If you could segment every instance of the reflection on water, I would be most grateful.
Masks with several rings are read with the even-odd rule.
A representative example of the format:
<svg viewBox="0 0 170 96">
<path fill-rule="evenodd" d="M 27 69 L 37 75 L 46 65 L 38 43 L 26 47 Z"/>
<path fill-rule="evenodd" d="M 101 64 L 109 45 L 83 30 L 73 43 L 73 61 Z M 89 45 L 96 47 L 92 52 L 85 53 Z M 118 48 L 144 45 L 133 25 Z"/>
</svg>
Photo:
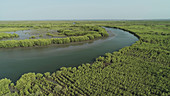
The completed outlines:
<svg viewBox="0 0 170 96">
<path fill-rule="evenodd" d="M 58 34 L 57 30 L 52 30 L 42 29 L 38 29 L 36 30 L 23 30 L 12 32 L 6 32 L 4 33 L 9 33 L 13 34 L 14 33 L 19 35 L 19 37 L 11 38 L 4 38 L 0 41 L 13 40 L 21 40 L 28 39 L 32 36 L 35 36 L 34 40 L 35 39 L 41 39 L 56 38 L 65 38 L 62 36 L 57 36 L 53 37 L 51 36 L 47 36 L 46 33 Z"/>
</svg>

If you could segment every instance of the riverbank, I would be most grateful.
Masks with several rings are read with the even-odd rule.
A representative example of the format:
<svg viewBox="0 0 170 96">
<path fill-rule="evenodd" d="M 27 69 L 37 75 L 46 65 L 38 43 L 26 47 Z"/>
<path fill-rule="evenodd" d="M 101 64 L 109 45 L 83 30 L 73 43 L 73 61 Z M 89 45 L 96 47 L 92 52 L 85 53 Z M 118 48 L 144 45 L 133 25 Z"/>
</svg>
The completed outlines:
<svg viewBox="0 0 170 96">
<path fill-rule="evenodd" d="M 108 35 L 108 34 L 105 29 L 98 26 L 77 25 L 73 25 L 67 24 L 69 25 L 52 26 L 54 27 L 47 28 L 46 26 L 42 25 L 41 24 L 38 28 L 36 25 L 34 29 L 36 29 L 40 31 L 33 31 L 33 32 L 29 30 L 25 31 L 9 32 L 7 33 L 10 34 L 17 34 L 18 36 L 18 38 L 13 38 L 17 40 L 12 40 L 12 38 L 8 39 L 4 41 L 0 41 L 0 48 L 7 48 L 24 47 L 30 47 L 43 46 L 47 46 L 53 44 L 65 44 L 75 42 L 80 42 L 84 41 L 93 40 L 99 38 L 107 37 Z M 56 38 L 59 36 L 65 36 L 65 38 Z M 40 30 L 41 29 L 39 28 L 45 28 L 42 30 Z M 45 31 L 44 30 L 47 30 L 47 32 Z M 36 33 L 36 37 L 35 35 Z"/>
</svg>

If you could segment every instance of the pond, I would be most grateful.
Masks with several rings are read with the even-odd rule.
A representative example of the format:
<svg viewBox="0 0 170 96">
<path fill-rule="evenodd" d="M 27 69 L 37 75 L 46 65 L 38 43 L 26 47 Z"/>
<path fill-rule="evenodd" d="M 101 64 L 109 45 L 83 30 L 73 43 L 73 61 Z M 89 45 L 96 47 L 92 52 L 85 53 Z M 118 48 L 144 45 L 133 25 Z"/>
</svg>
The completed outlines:
<svg viewBox="0 0 170 96">
<path fill-rule="evenodd" d="M 5 78 L 11 79 L 14 83 L 18 78 L 25 73 L 32 72 L 39 73 L 50 72 L 54 72 L 60 68 L 63 67 L 76 67 L 82 64 L 83 63 L 91 63 L 99 56 L 103 55 L 108 52 L 113 52 L 118 50 L 126 46 L 130 46 L 138 40 L 138 38 L 131 34 L 122 30 L 118 29 L 110 28 L 106 28 L 109 34 L 109 37 L 105 39 L 101 39 L 91 42 L 83 42 L 82 44 L 78 44 L 64 45 L 59 47 L 58 45 L 54 46 L 44 47 L 24 48 L 4 49 L 0 49 L 0 79 Z"/>
</svg>

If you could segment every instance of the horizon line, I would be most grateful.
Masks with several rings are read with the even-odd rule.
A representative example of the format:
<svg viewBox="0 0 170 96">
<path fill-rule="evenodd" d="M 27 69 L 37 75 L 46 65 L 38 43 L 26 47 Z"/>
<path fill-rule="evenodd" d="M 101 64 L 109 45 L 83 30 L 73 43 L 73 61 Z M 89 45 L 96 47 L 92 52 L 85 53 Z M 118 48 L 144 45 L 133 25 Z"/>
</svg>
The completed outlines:
<svg viewBox="0 0 170 96">
<path fill-rule="evenodd" d="M 147 21 L 153 20 L 153 21 L 157 20 L 155 21 L 159 20 L 157 21 L 164 20 L 162 21 L 166 20 L 170 20 L 170 18 L 166 19 L 42 19 L 28 20 L 0 20 L 1 21 L 143 21 L 147 20 L 145 21 L 149 20 Z"/>
</svg>

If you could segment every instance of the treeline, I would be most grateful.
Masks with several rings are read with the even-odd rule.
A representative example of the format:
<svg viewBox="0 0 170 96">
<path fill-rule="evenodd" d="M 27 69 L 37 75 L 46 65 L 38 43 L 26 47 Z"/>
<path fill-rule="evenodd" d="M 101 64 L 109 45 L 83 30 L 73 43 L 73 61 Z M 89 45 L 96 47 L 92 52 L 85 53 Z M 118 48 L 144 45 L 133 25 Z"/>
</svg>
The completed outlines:
<svg viewBox="0 0 170 96">
<path fill-rule="evenodd" d="M 41 46 L 45 46 L 53 44 L 64 44 L 72 42 L 78 42 L 90 40 L 94 40 L 95 38 L 99 38 L 103 37 L 99 34 L 86 34 L 88 35 L 81 36 L 77 36 L 62 38 L 58 38 L 42 39 L 32 39 L 18 40 L 14 40 L 0 41 L 0 48 L 7 48 L 22 47 L 26 47 Z"/>
<path fill-rule="evenodd" d="M 105 29 L 98 26 L 89 26 L 85 25 L 87 26 L 83 25 L 84 26 L 80 25 L 82 26 L 78 25 L 80 26 L 75 25 L 77 26 L 66 26 L 69 28 L 66 28 L 58 30 L 59 34 L 65 35 L 68 36 L 83 36 L 89 34 L 101 34 L 104 38 L 104 36 L 108 36 L 108 34 L 106 30 Z"/>
<path fill-rule="evenodd" d="M 97 57 L 93 64 L 83 64 L 77 67 L 63 67 L 59 70 L 55 72 L 51 73 L 47 72 L 43 74 L 39 73 L 35 74 L 36 73 L 29 73 L 25 74 L 14 84 L 8 79 L 0 79 L 0 96 L 21 96 L 25 95 L 42 96 L 170 96 L 170 88 L 169 84 L 170 84 L 169 78 L 170 70 L 170 58 L 169 60 L 170 52 L 170 40 L 164 35 L 154 35 L 151 33 L 156 32 L 160 33 L 164 29 L 168 27 L 166 25 L 162 27 L 165 23 L 155 22 L 149 21 L 149 23 L 143 23 L 143 21 L 133 22 L 124 21 L 123 25 L 121 21 L 116 23 L 112 22 L 115 25 L 110 25 L 105 21 L 106 25 L 112 27 L 116 26 L 124 29 L 129 30 L 139 35 L 140 37 L 139 41 L 132 45 L 121 49 L 119 51 L 111 53 L 107 53 L 102 56 Z M 169 31 L 163 31 L 166 35 L 170 30 L 170 29 L 166 29 Z M 148 28 L 150 24 L 155 26 L 152 28 Z M 56 40 L 56 44 L 63 42 Z M 64 42 L 71 40 L 70 38 L 66 38 L 69 39 Z M 90 33 L 89 37 L 93 38 Z M 161 27 L 157 26 L 161 23 Z M 83 41 L 86 37 L 82 38 Z M 147 26 L 143 24 L 148 24 Z M 168 24 L 170 25 L 170 21 Z M 147 41 L 150 39 L 151 41 Z"/>
<path fill-rule="evenodd" d="M 19 35 L 15 33 L 12 34 L 8 33 L 0 33 L 0 39 L 6 38 L 10 38 L 19 37 Z"/>
</svg>

